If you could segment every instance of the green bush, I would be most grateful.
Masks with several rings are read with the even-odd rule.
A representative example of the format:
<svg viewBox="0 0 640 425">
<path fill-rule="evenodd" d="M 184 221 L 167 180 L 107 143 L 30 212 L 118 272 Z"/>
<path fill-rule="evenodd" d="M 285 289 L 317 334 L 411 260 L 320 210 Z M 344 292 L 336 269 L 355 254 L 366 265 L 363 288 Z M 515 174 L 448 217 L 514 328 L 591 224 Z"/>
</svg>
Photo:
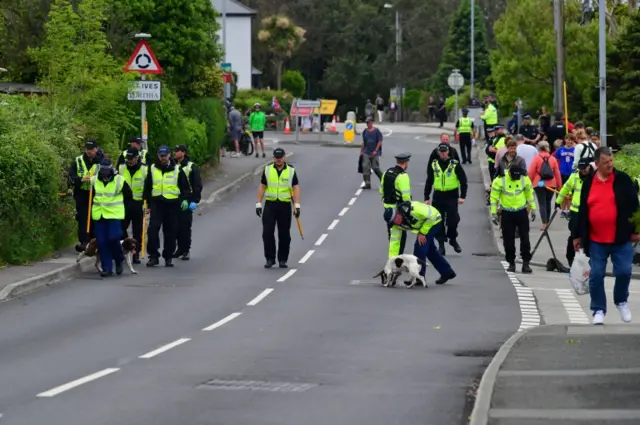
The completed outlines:
<svg viewBox="0 0 640 425">
<path fill-rule="evenodd" d="M 422 98 L 422 92 L 417 89 L 411 89 L 406 91 L 403 101 L 405 109 L 415 110 L 419 110 L 421 106 Z"/>
<path fill-rule="evenodd" d="M 304 97 L 306 90 L 306 82 L 301 72 L 297 70 L 288 70 L 283 73 L 281 83 L 283 88 L 288 91 L 294 96 L 299 97 Z"/>
<path fill-rule="evenodd" d="M 178 144 L 182 144 L 187 138 L 184 126 L 184 112 L 177 95 L 171 90 L 165 86 L 162 87 L 162 100 L 159 102 L 147 102 L 147 109 L 148 133 L 148 145 L 149 151 L 155 154 L 157 148 L 163 145 L 173 148 Z M 139 115 L 139 102 L 131 103 L 136 105 Z"/>
<path fill-rule="evenodd" d="M 189 145 L 190 155 L 196 163 L 201 164 L 210 160 L 219 161 L 219 152 L 224 140 L 226 124 L 226 120 L 224 108 L 220 99 L 216 98 L 200 98 L 187 101 L 184 106 L 187 115 L 197 120 L 205 125 L 206 135 L 207 141 L 206 152 L 202 158 L 195 158 Z"/>
<path fill-rule="evenodd" d="M 616 168 L 629 174 L 632 179 L 640 178 L 640 144 L 631 144 L 629 145 L 625 145 L 615 156 L 614 164 Z M 635 214 L 632 221 L 635 225 L 636 231 L 640 233 L 640 211 Z"/>
<path fill-rule="evenodd" d="M 187 145 L 190 157 L 196 164 L 201 165 L 212 157 L 212 153 L 209 149 L 207 136 L 206 125 L 198 120 L 193 118 L 185 118 L 183 122 L 186 135 L 186 137 L 183 143 Z"/>
</svg>

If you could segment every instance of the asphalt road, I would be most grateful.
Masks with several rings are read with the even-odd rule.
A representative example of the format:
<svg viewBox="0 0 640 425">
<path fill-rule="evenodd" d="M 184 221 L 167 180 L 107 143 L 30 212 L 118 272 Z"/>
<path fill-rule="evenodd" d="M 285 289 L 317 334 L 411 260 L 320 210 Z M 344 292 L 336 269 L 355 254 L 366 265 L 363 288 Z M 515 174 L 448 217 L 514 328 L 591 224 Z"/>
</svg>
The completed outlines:
<svg viewBox="0 0 640 425">
<path fill-rule="evenodd" d="M 384 265 L 388 243 L 377 190 L 360 192 L 361 176 L 356 173 L 357 150 L 311 146 L 294 146 L 302 191 L 302 222 L 306 239 L 301 240 L 293 223 L 290 270 L 264 269 L 260 222 L 254 211 L 256 181 L 194 221 L 194 244 L 190 263 L 178 261 L 174 269 L 138 267 L 140 275 L 103 280 L 91 275 L 0 305 L 0 424 L 95 425 L 107 424 L 148 425 L 238 425 L 413 424 L 446 425 L 466 423 L 465 401 L 470 383 L 479 376 L 500 344 L 518 328 L 520 317 L 516 294 L 497 258 L 475 257 L 472 253 L 494 251 L 483 205 L 483 190 L 477 165 L 468 168 L 471 182 L 467 203 L 461 208 L 461 254 L 447 254 L 459 277 L 443 286 L 434 285 L 437 273 L 430 268 L 426 275 L 431 288 L 382 288 L 372 278 Z M 422 200 L 427 156 L 436 144 L 397 134 L 386 140 L 382 168 L 393 165 L 393 154 L 406 149 L 413 152 L 410 169 L 414 199 Z M 409 237 L 408 253 L 415 238 Z"/>
</svg>

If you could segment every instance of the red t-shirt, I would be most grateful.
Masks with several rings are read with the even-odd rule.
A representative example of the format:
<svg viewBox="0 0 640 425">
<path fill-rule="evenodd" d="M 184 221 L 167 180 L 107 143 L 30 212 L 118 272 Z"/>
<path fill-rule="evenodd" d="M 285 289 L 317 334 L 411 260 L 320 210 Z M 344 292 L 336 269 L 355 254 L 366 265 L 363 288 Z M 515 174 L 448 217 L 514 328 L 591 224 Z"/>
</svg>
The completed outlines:
<svg viewBox="0 0 640 425">
<path fill-rule="evenodd" d="M 597 175 L 594 175 L 590 192 L 587 201 L 588 206 L 589 236 L 589 240 L 599 243 L 614 243 L 616 231 L 617 209 L 613 185 L 615 177 L 613 173 L 603 182 Z"/>
</svg>

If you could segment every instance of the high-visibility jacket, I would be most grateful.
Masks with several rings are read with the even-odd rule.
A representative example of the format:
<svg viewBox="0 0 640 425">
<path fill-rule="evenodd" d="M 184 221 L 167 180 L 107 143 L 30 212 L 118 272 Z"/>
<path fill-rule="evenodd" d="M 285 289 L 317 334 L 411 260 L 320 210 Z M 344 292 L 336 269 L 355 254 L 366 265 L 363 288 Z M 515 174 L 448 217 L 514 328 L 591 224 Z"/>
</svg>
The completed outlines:
<svg viewBox="0 0 640 425">
<path fill-rule="evenodd" d="M 384 207 L 385 208 L 395 208 L 399 203 L 412 200 L 409 175 L 400 167 L 394 166 L 383 173 L 380 186 L 379 191 Z"/>
<path fill-rule="evenodd" d="M 180 170 L 178 165 L 175 165 L 174 169 L 164 173 L 155 165 L 152 165 L 150 170 L 152 179 L 152 197 L 159 197 L 161 196 L 168 200 L 178 199 L 180 195 L 180 189 L 178 183 Z"/>
<path fill-rule="evenodd" d="M 132 176 L 127 167 L 126 164 L 120 164 L 118 172 L 125 180 L 129 185 L 132 191 L 133 197 L 134 200 L 139 201 L 143 200 L 144 184 L 147 177 L 148 169 L 147 165 L 142 165 Z"/>
<path fill-rule="evenodd" d="M 180 167 L 181 171 L 184 172 L 185 176 L 187 177 L 187 181 L 191 190 L 194 190 L 191 186 L 191 182 L 189 178 L 192 171 L 192 168 L 194 164 L 192 161 L 188 161 L 186 164 Z"/>
<path fill-rule="evenodd" d="M 450 160 L 448 165 L 444 172 L 441 168 L 438 160 L 434 160 L 432 163 L 432 167 L 434 174 L 434 178 L 433 189 L 436 191 L 448 191 L 460 188 L 460 183 L 454 168 L 458 167 L 458 162 L 454 160 Z"/>
<path fill-rule="evenodd" d="M 458 133 L 463 134 L 468 134 L 472 132 L 472 125 L 473 121 L 471 118 L 467 117 L 460 117 L 459 120 Z"/>
<path fill-rule="evenodd" d="M 87 168 L 82 154 L 75 158 L 76 163 L 77 175 L 80 178 L 87 176 L 93 176 L 97 174 L 98 169 L 99 165 L 94 163 L 91 168 Z M 82 190 L 90 191 L 90 182 L 83 182 L 80 187 L 81 191 Z"/>
<path fill-rule="evenodd" d="M 272 163 L 265 166 L 264 172 L 267 182 L 267 187 L 265 193 L 265 199 L 268 201 L 272 201 L 291 202 L 292 192 L 292 185 L 295 172 L 295 168 L 287 164 L 278 176 L 278 171 L 274 164 Z"/>
<path fill-rule="evenodd" d="M 148 151 L 143 149 L 144 150 L 139 151 L 139 155 L 141 159 L 142 164 L 146 165 L 147 163 L 146 158 L 147 160 L 147 155 Z M 124 150 L 122 154 L 126 160 L 127 150 Z"/>
<path fill-rule="evenodd" d="M 575 212 L 579 212 L 580 200 L 581 196 L 580 195 L 583 184 L 583 180 L 580 178 L 579 171 L 574 171 L 570 176 L 566 183 L 565 183 L 557 196 L 556 203 L 557 205 L 561 205 L 564 200 L 567 196 L 571 196 L 571 202 L 570 211 Z"/>
<path fill-rule="evenodd" d="M 400 250 L 402 231 L 409 230 L 415 234 L 419 233 L 426 236 L 429 232 L 431 228 L 442 221 L 442 217 L 439 211 L 431 205 L 427 205 L 421 202 L 415 201 L 411 201 L 411 210 L 409 214 L 409 225 L 393 225 L 391 229 L 389 249 L 389 258 L 399 255 Z"/>
<path fill-rule="evenodd" d="M 534 200 L 532 183 L 528 176 L 522 176 L 517 180 L 513 180 L 508 174 L 502 177 L 495 178 L 492 184 L 490 196 L 490 208 L 491 214 L 497 214 L 497 207 L 499 202 L 503 211 L 519 211 L 526 208 L 528 204 L 533 212 L 537 209 Z"/>
<path fill-rule="evenodd" d="M 489 103 L 487 107 L 481 116 L 481 118 L 485 121 L 487 126 L 493 126 L 497 124 L 498 124 L 498 113 L 496 107 L 491 103 Z"/>
<path fill-rule="evenodd" d="M 98 220 L 102 218 L 109 219 L 124 220 L 125 216 L 125 211 L 123 191 L 123 187 L 125 183 L 125 179 L 120 175 L 115 175 L 113 179 L 105 185 L 103 181 L 99 180 L 96 175 L 90 179 L 93 186 L 94 196 L 92 204 L 92 210 L 91 214 L 93 220 Z"/>
<path fill-rule="evenodd" d="M 505 143 L 506 137 L 503 135 L 498 135 L 497 137 L 496 135 L 492 141 L 491 147 L 492 145 L 496 150 L 496 152 L 490 152 L 489 155 L 488 162 L 493 163 L 495 163 L 495 158 L 497 151 L 501 149 L 503 147 L 505 147 Z"/>
</svg>

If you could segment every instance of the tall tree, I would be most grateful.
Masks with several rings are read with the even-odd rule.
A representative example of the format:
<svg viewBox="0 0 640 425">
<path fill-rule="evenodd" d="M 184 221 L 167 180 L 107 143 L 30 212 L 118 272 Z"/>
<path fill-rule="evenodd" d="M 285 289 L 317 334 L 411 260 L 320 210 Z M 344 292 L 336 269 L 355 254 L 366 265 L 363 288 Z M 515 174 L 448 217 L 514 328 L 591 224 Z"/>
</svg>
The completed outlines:
<svg viewBox="0 0 640 425">
<path fill-rule="evenodd" d="M 295 25 L 290 18 L 284 15 L 272 15 L 262 19 L 260 30 L 258 34 L 258 40 L 266 49 L 270 55 L 270 59 L 275 68 L 277 89 L 281 91 L 282 85 L 282 78 L 283 66 L 286 60 L 289 60 L 305 41 L 305 36 L 306 30 L 301 27 Z"/>
</svg>

